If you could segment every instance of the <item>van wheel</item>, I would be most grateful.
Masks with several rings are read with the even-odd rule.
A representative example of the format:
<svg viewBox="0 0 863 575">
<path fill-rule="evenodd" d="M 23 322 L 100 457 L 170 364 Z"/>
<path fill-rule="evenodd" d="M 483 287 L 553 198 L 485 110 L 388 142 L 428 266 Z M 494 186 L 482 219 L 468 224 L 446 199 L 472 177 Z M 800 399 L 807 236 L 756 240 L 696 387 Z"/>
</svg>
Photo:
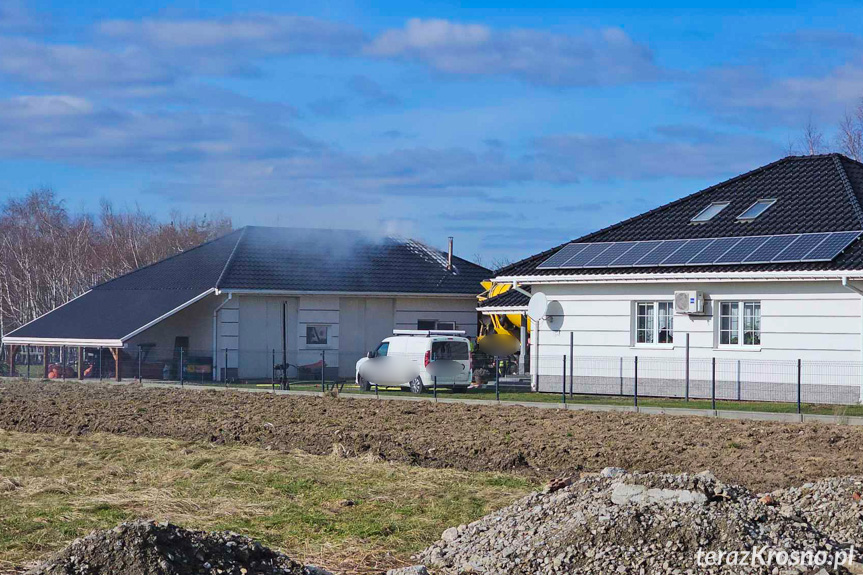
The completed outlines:
<svg viewBox="0 0 863 575">
<path fill-rule="evenodd" d="M 423 383 L 419 376 L 410 382 L 409 386 L 411 392 L 415 394 L 419 394 L 423 393 L 424 388 Z"/>
<path fill-rule="evenodd" d="M 371 387 L 370 383 L 360 376 L 357 377 L 357 382 L 360 390 L 365 392 L 370 391 Z"/>
</svg>

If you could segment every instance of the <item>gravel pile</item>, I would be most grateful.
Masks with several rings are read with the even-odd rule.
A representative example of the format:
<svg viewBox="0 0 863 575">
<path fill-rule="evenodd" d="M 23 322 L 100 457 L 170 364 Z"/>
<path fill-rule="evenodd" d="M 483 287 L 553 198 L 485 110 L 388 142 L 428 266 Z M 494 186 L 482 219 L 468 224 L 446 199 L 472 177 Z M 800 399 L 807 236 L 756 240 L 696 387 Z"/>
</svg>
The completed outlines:
<svg viewBox="0 0 863 575">
<path fill-rule="evenodd" d="M 783 514 L 797 514 L 821 531 L 840 542 L 854 544 L 863 551 L 863 477 L 842 477 L 822 480 L 814 483 L 807 483 L 802 486 L 773 492 L 771 496 L 777 501 Z"/>
<path fill-rule="evenodd" d="M 122 524 L 111 530 L 98 531 L 72 542 L 68 547 L 28 573 L 32 575 L 146 575 L 324 575 L 328 572 L 312 566 L 304 567 L 283 554 L 263 546 L 258 542 L 231 532 L 189 531 L 171 524 L 146 521 L 136 521 Z"/>
<path fill-rule="evenodd" d="M 847 557 L 849 543 L 862 544 L 860 504 L 851 497 L 860 484 L 849 480 L 827 480 L 805 487 L 760 496 L 738 487 L 724 485 L 708 472 L 695 475 L 633 474 L 611 468 L 598 475 L 585 476 L 573 481 L 554 481 L 545 492 L 529 495 L 512 505 L 475 522 L 446 530 L 441 539 L 416 558 L 437 573 L 538 574 L 695 574 L 716 573 L 788 575 L 802 573 L 859 573 L 858 565 L 834 567 L 834 556 Z M 735 555 L 706 554 L 721 551 Z"/>
</svg>

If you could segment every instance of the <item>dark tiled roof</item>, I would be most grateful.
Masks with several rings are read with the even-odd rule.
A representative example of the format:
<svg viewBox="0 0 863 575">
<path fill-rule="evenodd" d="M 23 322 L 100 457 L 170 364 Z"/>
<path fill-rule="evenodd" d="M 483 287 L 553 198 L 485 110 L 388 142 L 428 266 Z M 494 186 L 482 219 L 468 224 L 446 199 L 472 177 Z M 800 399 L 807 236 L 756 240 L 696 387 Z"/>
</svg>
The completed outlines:
<svg viewBox="0 0 863 575">
<path fill-rule="evenodd" d="M 478 307 L 483 308 L 514 307 L 527 307 L 530 298 L 526 295 L 514 289 L 510 289 L 510 290 L 481 302 Z M 526 291 L 530 291 L 528 287 Z"/>
<path fill-rule="evenodd" d="M 863 165 L 839 154 L 814 156 L 793 156 L 785 158 L 627 220 L 574 240 L 578 242 L 606 242 L 640 240 L 727 237 L 837 231 L 863 230 Z M 557 269 L 537 270 L 536 267 L 566 244 L 517 262 L 498 271 L 498 276 L 537 275 L 595 275 L 605 273 L 654 273 L 661 274 L 687 272 L 808 271 L 863 269 L 863 240 L 858 240 L 831 262 L 711 266 L 682 266 L 649 268 Z M 758 199 L 777 199 L 776 203 L 754 221 L 740 222 L 735 219 Z M 729 206 L 708 222 L 697 224 L 690 223 L 693 216 L 713 202 L 730 202 Z"/>
<path fill-rule="evenodd" d="M 23 326 L 7 335 L 18 338 L 52 338 L 98 340 L 118 340 L 202 294 L 207 290 L 147 289 L 117 290 L 111 289 L 94 289 L 30 323 Z"/>
<path fill-rule="evenodd" d="M 446 270 L 446 254 L 414 241 L 372 236 L 352 231 L 246 227 L 215 240 L 94 287 L 91 291 L 7 335 L 22 338 L 119 339 L 212 288 L 313 292 L 333 292 L 477 295 L 481 290 L 480 281 L 490 278 L 490 270 L 457 257 L 453 257 L 453 270 Z"/>
<path fill-rule="evenodd" d="M 219 289 L 258 289 L 321 292 L 413 293 L 477 295 L 481 290 L 480 282 L 491 275 L 490 270 L 457 257 L 453 258 L 453 271 L 446 270 L 446 254 L 417 242 L 369 235 L 354 231 L 281 228 L 247 227 L 234 255 L 218 285 Z"/>
</svg>

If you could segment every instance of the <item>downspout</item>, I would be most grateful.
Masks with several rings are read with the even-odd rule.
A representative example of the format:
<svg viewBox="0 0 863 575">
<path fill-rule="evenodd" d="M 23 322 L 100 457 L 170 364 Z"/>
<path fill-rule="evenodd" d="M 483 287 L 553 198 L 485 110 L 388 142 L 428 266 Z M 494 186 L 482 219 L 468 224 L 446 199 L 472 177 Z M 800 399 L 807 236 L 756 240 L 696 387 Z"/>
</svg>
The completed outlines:
<svg viewBox="0 0 863 575">
<path fill-rule="evenodd" d="M 227 298 L 213 311 L 213 330 L 212 353 L 212 380 L 217 382 L 217 363 L 218 351 L 217 347 L 218 343 L 218 313 L 232 298 L 232 293 L 228 293 Z"/>
<path fill-rule="evenodd" d="M 861 361 L 863 361 L 863 289 L 856 287 L 850 283 L 847 277 L 843 276 L 842 279 L 842 285 L 847 289 L 856 293 L 861 296 Z M 861 388 L 859 401 L 863 404 L 863 378 L 861 378 Z"/>
</svg>

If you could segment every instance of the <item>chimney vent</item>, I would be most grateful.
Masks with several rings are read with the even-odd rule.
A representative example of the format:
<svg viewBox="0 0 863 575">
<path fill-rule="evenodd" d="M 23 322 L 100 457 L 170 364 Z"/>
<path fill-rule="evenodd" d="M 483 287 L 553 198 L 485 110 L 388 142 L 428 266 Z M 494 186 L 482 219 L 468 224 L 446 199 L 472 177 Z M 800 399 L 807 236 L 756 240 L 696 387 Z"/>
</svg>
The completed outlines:
<svg viewBox="0 0 863 575">
<path fill-rule="evenodd" d="M 447 268 L 448 272 L 452 270 L 453 245 L 453 238 L 451 235 L 448 239 L 448 247 Z"/>
</svg>

